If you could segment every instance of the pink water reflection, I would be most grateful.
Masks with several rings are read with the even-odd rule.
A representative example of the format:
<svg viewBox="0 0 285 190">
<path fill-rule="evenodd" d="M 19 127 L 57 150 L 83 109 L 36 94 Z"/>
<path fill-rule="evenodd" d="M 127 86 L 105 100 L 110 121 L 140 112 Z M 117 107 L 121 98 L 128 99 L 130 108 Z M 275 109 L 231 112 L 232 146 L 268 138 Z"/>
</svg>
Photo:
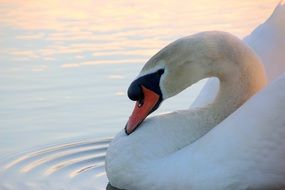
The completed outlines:
<svg viewBox="0 0 285 190">
<path fill-rule="evenodd" d="M 249 33 L 252 29 L 270 15 L 272 10 L 279 0 L 241 1 L 211 0 L 188 1 L 155 1 L 147 0 L 142 2 L 124 1 L 68 1 L 64 0 L 40 1 L 31 0 L 27 1 L 11 0 L 2 0 L 1 16 L 0 21 L 2 27 L 3 37 L 9 40 L 5 45 L 1 47 L 1 51 L 5 53 L 6 59 L 14 61 L 26 61 L 41 60 L 45 61 L 62 60 L 58 62 L 58 67 L 65 68 L 69 66 L 74 67 L 96 64 L 113 63 L 130 63 L 138 61 L 142 63 L 162 47 L 171 41 L 179 37 L 206 30 L 222 30 L 230 32 L 242 37 Z M 60 56 L 69 56 L 74 62 L 67 61 Z M 111 60 L 107 59 L 116 53 L 116 56 Z M 90 61 L 94 62 L 91 64 L 85 64 Z M 128 58 L 128 54 L 133 56 Z"/>
</svg>

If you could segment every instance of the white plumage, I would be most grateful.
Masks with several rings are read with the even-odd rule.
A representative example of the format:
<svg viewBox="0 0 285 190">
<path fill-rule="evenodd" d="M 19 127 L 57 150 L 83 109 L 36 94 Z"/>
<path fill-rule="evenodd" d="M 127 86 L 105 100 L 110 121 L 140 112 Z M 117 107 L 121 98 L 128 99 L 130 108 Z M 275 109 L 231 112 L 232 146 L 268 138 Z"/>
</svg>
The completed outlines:
<svg viewBox="0 0 285 190">
<path fill-rule="evenodd" d="M 262 65 L 254 53 L 244 44 L 231 35 L 220 32 L 208 32 L 181 39 L 169 45 L 151 59 L 146 65 L 139 76 L 153 72 L 158 68 L 164 68 L 166 71 L 160 82 L 160 86 L 164 97 L 168 98 L 175 95 L 188 86 L 205 77 L 214 76 L 220 79 L 220 90 L 218 95 L 212 103 L 199 109 L 178 111 L 153 117 L 144 121 L 137 131 L 128 136 L 123 131 L 117 135 L 109 147 L 106 159 L 106 171 L 111 184 L 119 188 L 132 190 L 153 189 L 197 189 L 201 190 L 222 189 L 278 189 L 285 188 L 285 119 L 284 115 L 285 105 L 285 75 L 280 74 L 285 70 L 283 47 L 283 38 L 273 40 L 271 46 L 266 37 L 275 36 L 276 31 L 282 37 L 283 24 L 280 20 L 284 19 L 284 9 L 283 5 L 279 5 L 269 20 L 254 31 L 246 40 L 264 62 L 267 74 L 270 80 L 278 75 L 282 75 L 279 79 L 272 82 L 263 90 L 258 92 L 266 83 Z M 207 85 L 202 93 L 208 93 L 196 102 L 196 106 L 202 106 L 212 101 L 215 96 L 214 91 L 207 91 Z M 272 46 L 276 47 L 275 48 L 276 57 L 272 55 Z M 268 43 L 268 51 L 264 49 Z M 252 95 L 253 97 L 246 101 Z"/>
</svg>

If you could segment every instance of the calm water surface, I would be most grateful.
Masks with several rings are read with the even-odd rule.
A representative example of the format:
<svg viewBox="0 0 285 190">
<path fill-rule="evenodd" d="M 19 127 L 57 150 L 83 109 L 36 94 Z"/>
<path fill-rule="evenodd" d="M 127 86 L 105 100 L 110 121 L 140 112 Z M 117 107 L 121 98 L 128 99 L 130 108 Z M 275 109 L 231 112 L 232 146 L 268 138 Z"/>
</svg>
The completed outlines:
<svg viewBox="0 0 285 190">
<path fill-rule="evenodd" d="M 262 0 L 232 1 L 220 0 L 154 1 L 146 0 L 142 2 L 124 1 L 100 1 L 94 0 L 76 1 L 58 0 L 40 1 L 0 0 L 0 120 L 0 176 L 0 184 L 6 189 L 45 189 L 72 189 L 104 189 L 107 181 L 104 170 L 104 156 L 110 137 L 114 136 L 117 132 L 123 128 L 133 107 L 133 102 L 129 101 L 126 95 L 126 91 L 131 81 L 135 78 L 143 64 L 155 53 L 164 46 L 177 38 L 205 30 L 221 30 L 230 32 L 242 38 L 249 33 L 269 16 L 279 0 Z M 172 100 L 166 101 L 157 113 L 184 108 L 188 108 L 200 89 L 200 85 L 196 85 Z"/>
</svg>

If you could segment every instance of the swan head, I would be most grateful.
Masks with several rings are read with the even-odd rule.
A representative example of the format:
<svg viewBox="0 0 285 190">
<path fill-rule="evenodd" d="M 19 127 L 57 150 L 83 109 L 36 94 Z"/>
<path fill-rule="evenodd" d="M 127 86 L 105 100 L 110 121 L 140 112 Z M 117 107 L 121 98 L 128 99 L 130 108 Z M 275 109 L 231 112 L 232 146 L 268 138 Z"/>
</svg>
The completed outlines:
<svg viewBox="0 0 285 190">
<path fill-rule="evenodd" d="M 255 56 L 247 56 L 253 54 L 249 48 L 240 40 L 231 34 L 223 32 L 204 32 L 179 39 L 168 45 L 152 57 L 144 66 L 136 79 L 131 84 L 128 90 L 128 95 L 131 100 L 136 101 L 136 104 L 134 109 L 125 128 L 126 134 L 130 134 L 135 131 L 148 115 L 158 108 L 162 101 L 175 95 L 202 79 L 210 77 L 226 78 L 231 78 L 239 73 L 239 69 L 244 68 L 241 64 L 252 61 L 244 60 L 245 59 L 255 59 Z"/>
</svg>

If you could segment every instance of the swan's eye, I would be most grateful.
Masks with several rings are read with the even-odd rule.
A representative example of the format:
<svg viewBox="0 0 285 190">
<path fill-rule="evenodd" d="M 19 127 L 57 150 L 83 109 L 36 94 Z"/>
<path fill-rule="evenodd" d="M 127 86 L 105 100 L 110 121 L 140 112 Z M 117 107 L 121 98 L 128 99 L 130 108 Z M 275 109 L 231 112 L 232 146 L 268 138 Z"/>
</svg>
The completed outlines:
<svg viewBox="0 0 285 190">
<path fill-rule="evenodd" d="M 137 105 L 139 108 L 143 106 L 144 102 L 143 98 L 142 100 L 141 98 L 139 101 L 138 99 L 138 104 Z"/>
</svg>

